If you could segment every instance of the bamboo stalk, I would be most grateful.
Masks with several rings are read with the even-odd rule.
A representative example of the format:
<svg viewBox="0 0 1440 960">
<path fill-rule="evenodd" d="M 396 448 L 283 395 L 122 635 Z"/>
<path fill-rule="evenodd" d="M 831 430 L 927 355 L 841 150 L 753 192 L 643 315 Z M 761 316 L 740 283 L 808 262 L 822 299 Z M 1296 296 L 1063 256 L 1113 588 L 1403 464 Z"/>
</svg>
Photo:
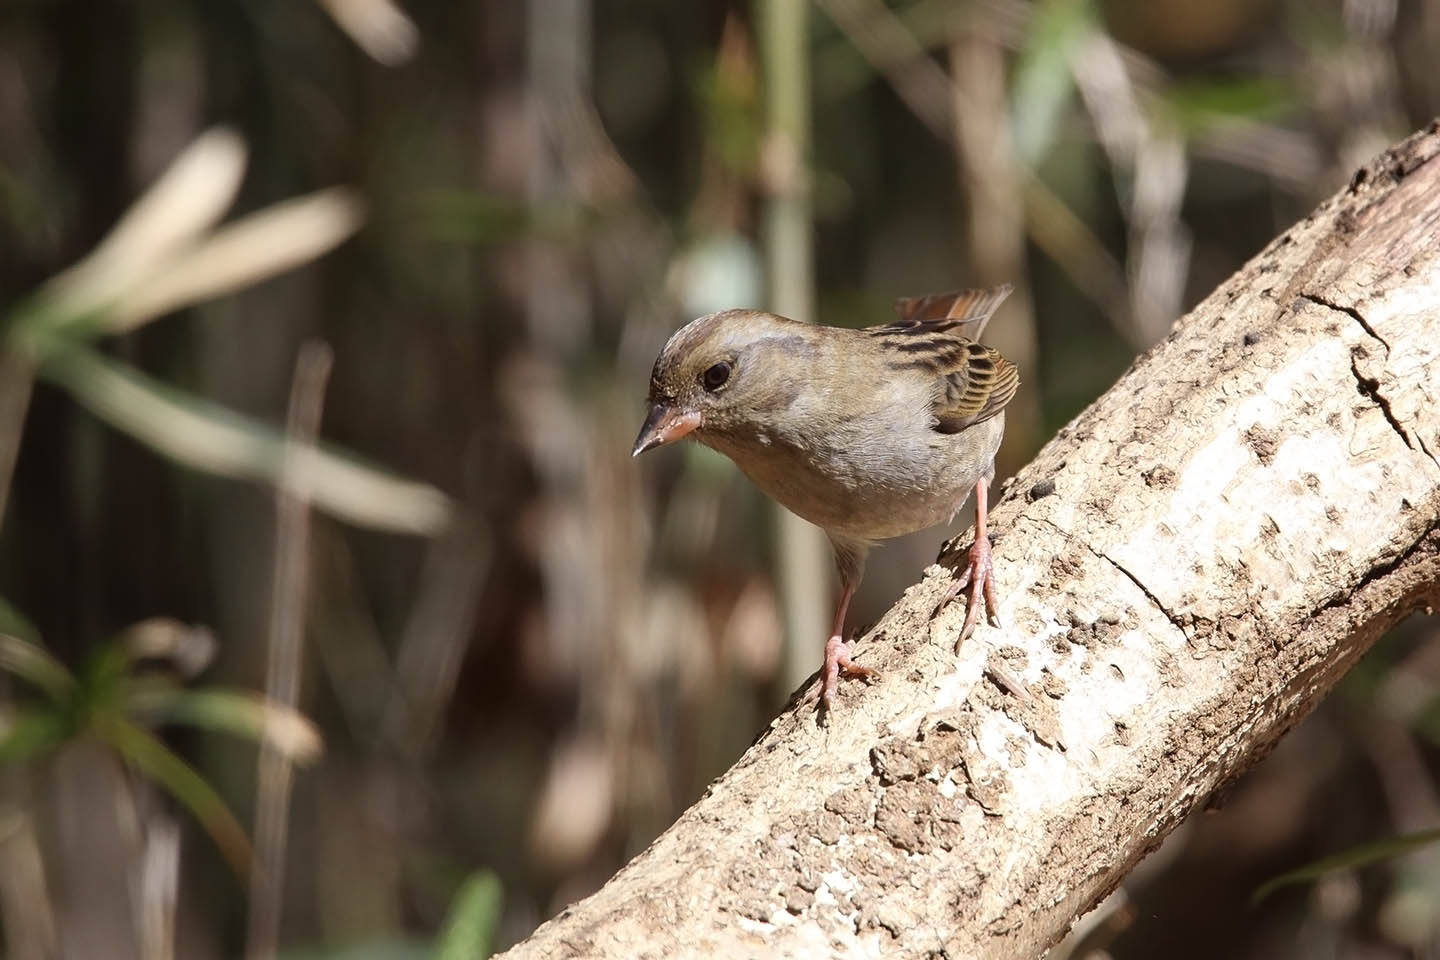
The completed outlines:
<svg viewBox="0 0 1440 960">
<path fill-rule="evenodd" d="M 807 0 L 760 0 L 757 7 L 768 126 L 761 163 L 769 193 L 765 217 L 765 242 L 768 266 L 770 307 L 776 312 L 802 322 L 814 321 L 814 274 L 811 205 L 807 168 L 810 136 L 810 104 L 808 27 L 809 7 Z M 828 620 L 828 552 L 822 531 L 775 505 L 779 587 L 787 632 L 781 686 L 789 691 L 815 671 Z"/>
</svg>

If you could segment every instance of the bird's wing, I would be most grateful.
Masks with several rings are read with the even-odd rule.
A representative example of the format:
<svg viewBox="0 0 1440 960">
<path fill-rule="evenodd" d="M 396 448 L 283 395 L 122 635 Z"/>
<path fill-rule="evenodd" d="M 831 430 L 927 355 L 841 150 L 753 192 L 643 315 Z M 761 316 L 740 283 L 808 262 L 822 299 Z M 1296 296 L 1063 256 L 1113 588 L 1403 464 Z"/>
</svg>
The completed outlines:
<svg viewBox="0 0 1440 960">
<path fill-rule="evenodd" d="M 898 322 L 867 328 L 865 332 L 877 337 L 884 346 L 891 370 L 933 376 L 932 411 L 938 433 L 955 433 L 997 415 L 1014 396 L 1019 384 L 1018 369 L 997 351 L 974 340 L 993 312 L 1011 291 L 1009 284 L 989 290 L 975 290 L 902 299 L 896 305 L 901 318 Z"/>
<path fill-rule="evenodd" d="M 885 329 L 939 332 L 952 330 L 965 338 L 978 341 L 991 315 L 1013 290 L 1013 285 L 1005 284 L 994 288 L 965 290 L 896 299 L 894 306 L 900 320 L 885 326 Z"/>
</svg>

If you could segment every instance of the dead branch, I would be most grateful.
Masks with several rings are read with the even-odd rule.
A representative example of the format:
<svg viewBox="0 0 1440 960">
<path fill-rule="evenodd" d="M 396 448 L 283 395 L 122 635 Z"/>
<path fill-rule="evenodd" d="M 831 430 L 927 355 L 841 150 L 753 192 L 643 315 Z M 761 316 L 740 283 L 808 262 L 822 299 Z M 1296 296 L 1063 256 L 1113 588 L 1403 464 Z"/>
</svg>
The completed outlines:
<svg viewBox="0 0 1440 960">
<path fill-rule="evenodd" d="M 992 515 L 1004 629 L 983 629 L 954 654 L 961 609 L 928 618 L 949 574 L 934 567 L 858 645 L 859 657 L 884 675 L 872 687 L 848 686 L 829 728 L 816 726 L 812 692 L 776 719 L 747 754 L 665 833 L 598 892 L 544 925 L 508 957 L 1035 956 L 1054 943 L 1198 805 L 1261 759 L 1391 625 L 1440 595 L 1440 137 L 1436 124 L 1359 170 L 1351 184 L 1271 244 L 1195 310 L 1022 471 Z"/>
</svg>

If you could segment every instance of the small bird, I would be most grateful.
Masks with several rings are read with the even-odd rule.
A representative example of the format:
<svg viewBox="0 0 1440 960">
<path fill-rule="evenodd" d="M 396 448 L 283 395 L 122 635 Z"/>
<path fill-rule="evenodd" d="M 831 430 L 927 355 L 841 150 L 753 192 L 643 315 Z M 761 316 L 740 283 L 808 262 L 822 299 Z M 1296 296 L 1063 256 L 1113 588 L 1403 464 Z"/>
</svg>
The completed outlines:
<svg viewBox="0 0 1440 960">
<path fill-rule="evenodd" d="M 755 310 L 734 309 L 699 317 L 673 334 L 656 359 L 649 386 L 649 410 L 631 455 L 690 437 L 728 456 L 770 497 L 827 532 L 842 586 L 821 674 L 820 706 L 828 712 L 841 675 L 868 678 L 876 672 L 853 661 L 844 638 L 845 616 L 873 543 L 950 521 L 974 489 L 976 500 L 976 535 L 962 573 L 941 605 L 969 587 L 967 614 L 959 640 L 971 633 L 983 604 L 992 624 L 998 625 L 990 546 L 986 531 L 987 491 L 1004 428 L 1004 409 L 1019 387 L 1018 369 L 998 352 L 977 342 L 989 318 L 1013 288 L 1002 286 L 897 300 L 898 322 L 860 329 L 814 325 Z"/>
</svg>

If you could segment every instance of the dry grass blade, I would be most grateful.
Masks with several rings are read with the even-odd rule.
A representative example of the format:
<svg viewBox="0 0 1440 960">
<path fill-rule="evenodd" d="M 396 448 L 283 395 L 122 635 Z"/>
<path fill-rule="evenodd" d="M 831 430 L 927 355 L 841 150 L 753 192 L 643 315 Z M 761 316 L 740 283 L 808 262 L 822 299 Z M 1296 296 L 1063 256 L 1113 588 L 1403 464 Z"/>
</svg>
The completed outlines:
<svg viewBox="0 0 1440 960">
<path fill-rule="evenodd" d="M 1129 229 L 1129 275 L 1131 280 L 1129 322 L 1117 328 L 1139 350 L 1160 339 L 1180 310 L 1190 260 L 1190 236 L 1180 217 L 1188 179 L 1187 145 L 1164 125 L 1153 125 L 1145 115 L 1121 50 L 1101 29 L 1089 29 L 1066 58 L 1069 70 L 1089 114 L 1100 143 L 1115 171 L 1120 205 Z"/>
<path fill-rule="evenodd" d="M 66 668 L 46 650 L 34 643 L 6 634 L 0 634 L 0 670 L 7 671 L 23 678 L 43 691 L 55 701 L 62 700 L 68 696 L 74 685 L 74 679 Z"/>
<path fill-rule="evenodd" d="M 246 145 L 234 132 L 222 128 L 210 130 L 192 143 L 140 200 L 136 202 L 98 246 L 85 259 L 54 278 L 41 294 L 48 315 L 68 319 L 97 312 L 116 300 L 140 278 L 152 274 L 156 266 L 183 249 L 219 220 L 234 198 L 245 170 Z"/>
<path fill-rule="evenodd" d="M 318 0 L 320 5 L 357 45 L 376 61 L 387 66 L 396 66 L 409 60 L 419 46 L 419 33 L 413 21 L 391 0 Z"/>
<path fill-rule="evenodd" d="M 456 523 L 449 534 L 431 546 L 418 598 L 406 628 L 395 663 L 395 686 L 385 713 L 384 726 L 387 737 L 409 756 L 422 757 L 430 753 L 459 677 L 461 665 L 473 626 L 493 547 L 485 530 L 475 521 Z"/>
<path fill-rule="evenodd" d="M 307 497 L 281 482 L 276 493 L 277 514 L 266 679 L 266 694 L 279 708 L 293 710 L 299 696 L 302 662 L 302 647 L 310 567 L 310 505 Z M 262 744 L 257 785 L 255 831 L 259 868 L 251 876 L 247 956 L 261 960 L 275 957 L 282 904 L 285 853 L 288 835 L 288 807 L 293 779 L 291 758 L 268 741 Z M 328 345 L 313 340 L 301 346 L 292 385 L 286 437 L 309 443 L 319 432 L 325 389 L 334 359 Z M 292 443 L 282 465 L 282 477 L 297 467 L 295 452 L 301 448 Z"/>
<path fill-rule="evenodd" d="M 40 373 L 63 386 L 91 412 L 173 460 L 210 473 L 274 483 L 311 501 L 316 507 L 357 525 L 400 532 L 432 534 L 446 526 L 452 513 L 449 498 L 431 486 L 398 478 L 323 450 L 311 444 L 289 441 L 272 429 L 226 409 L 162 385 L 85 347 L 74 347 L 50 357 Z"/>
<path fill-rule="evenodd" d="M 145 282 L 133 285 L 109 307 L 103 326 L 110 332 L 127 331 L 168 312 L 246 287 L 319 257 L 352 235 L 363 222 L 363 204 L 350 190 L 334 188 L 272 206 L 221 228 L 200 244 L 177 254 L 160 271 L 152 272 Z"/>
</svg>

